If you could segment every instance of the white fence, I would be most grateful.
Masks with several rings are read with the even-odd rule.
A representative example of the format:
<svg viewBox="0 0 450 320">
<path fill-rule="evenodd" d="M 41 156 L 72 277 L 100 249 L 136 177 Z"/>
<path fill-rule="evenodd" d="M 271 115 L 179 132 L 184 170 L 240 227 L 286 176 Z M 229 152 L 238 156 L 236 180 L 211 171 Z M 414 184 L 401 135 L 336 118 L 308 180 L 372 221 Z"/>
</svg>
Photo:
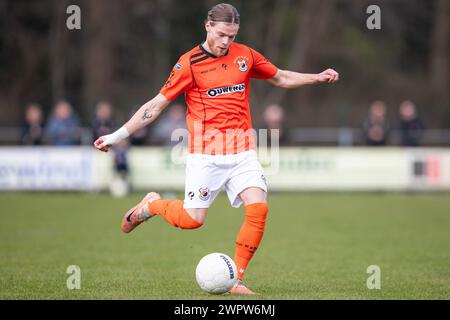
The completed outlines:
<svg viewBox="0 0 450 320">
<path fill-rule="evenodd" d="M 450 148 L 347 148 L 315 147 L 313 148 L 282 148 L 277 152 L 273 150 L 259 157 L 267 172 L 269 188 L 276 191 L 319 190 L 340 191 L 344 190 L 429 191 L 450 191 Z M 87 191 L 107 189 L 114 178 L 113 154 L 99 152 L 90 147 L 0 147 L 0 190 L 78 190 Z M 183 190 L 185 171 L 182 159 L 183 155 L 178 154 L 174 162 L 174 153 L 168 148 L 131 148 L 128 155 L 130 171 L 129 180 L 133 190 Z"/>
</svg>

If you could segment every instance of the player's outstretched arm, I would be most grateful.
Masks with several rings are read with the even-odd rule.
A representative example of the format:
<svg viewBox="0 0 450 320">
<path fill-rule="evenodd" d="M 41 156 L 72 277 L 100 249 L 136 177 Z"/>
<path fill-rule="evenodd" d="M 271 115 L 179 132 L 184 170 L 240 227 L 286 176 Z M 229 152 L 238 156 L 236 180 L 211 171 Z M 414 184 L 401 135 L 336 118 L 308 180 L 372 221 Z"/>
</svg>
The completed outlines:
<svg viewBox="0 0 450 320">
<path fill-rule="evenodd" d="M 138 111 L 119 129 L 113 133 L 100 137 L 94 142 L 94 146 L 98 149 L 102 151 L 107 152 L 112 145 L 116 144 L 130 135 L 149 124 L 156 120 L 161 113 L 170 102 L 164 95 L 159 94 L 140 107 Z"/>
<path fill-rule="evenodd" d="M 304 85 L 312 84 L 327 83 L 333 83 L 339 80 L 339 75 L 336 71 L 332 69 L 328 69 L 318 74 L 311 74 L 301 73 L 285 70 L 279 69 L 273 78 L 268 79 L 269 82 L 278 87 L 287 88 L 296 88 L 300 87 Z"/>
</svg>

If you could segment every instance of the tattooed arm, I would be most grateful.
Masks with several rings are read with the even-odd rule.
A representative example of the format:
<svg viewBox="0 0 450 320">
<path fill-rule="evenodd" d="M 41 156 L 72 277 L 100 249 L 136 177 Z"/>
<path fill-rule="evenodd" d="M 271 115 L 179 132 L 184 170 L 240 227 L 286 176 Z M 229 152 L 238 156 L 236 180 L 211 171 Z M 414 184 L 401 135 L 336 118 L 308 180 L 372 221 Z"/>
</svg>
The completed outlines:
<svg viewBox="0 0 450 320">
<path fill-rule="evenodd" d="M 143 105 L 140 108 L 131 118 L 124 126 L 130 134 L 131 134 L 151 123 L 156 120 L 156 119 L 160 114 L 167 106 L 170 102 L 164 95 L 159 94 Z"/>
<path fill-rule="evenodd" d="M 159 94 L 143 105 L 120 129 L 111 134 L 99 137 L 94 143 L 94 146 L 98 149 L 102 151 L 107 152 L 110 147 L 115 144 L 126 138 L 131 134 L 151 123 L 156 120 L 156 119 L 167 106 L 170 102 L 164 95 Z"/>
</svg>

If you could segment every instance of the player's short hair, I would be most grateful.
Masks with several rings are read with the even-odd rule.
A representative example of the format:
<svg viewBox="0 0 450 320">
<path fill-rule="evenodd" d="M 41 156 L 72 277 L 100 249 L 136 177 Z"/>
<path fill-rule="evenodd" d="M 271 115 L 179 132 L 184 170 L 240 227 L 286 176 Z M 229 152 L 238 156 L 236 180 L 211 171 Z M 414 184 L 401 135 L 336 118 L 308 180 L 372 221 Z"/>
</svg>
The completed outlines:
<svg viewBox="0 0 450 320">
<path fill-rule="evenodd" d="M 215 22 L 220 22 L 236 24 L 240 25 L 240 16 L 236 8 L 232 5 L 225 3 L 221 3 L 217 5 L 216 5 L 209 10 L 208 13 L 205 23 L 206 21 Z"/>
</svg>

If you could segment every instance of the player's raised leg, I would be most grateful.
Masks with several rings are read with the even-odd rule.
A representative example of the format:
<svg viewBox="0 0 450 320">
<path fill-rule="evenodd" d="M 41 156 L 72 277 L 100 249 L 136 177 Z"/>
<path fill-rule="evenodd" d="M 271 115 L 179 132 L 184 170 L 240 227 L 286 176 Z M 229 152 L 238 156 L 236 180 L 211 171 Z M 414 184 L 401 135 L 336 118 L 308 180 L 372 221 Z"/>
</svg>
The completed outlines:
<svg viewBox="0 0 450 320">
<path fill-rule="evenodd" d="M 128 233 L 135 229 L 137 226 L 151 218 L 152 216 L 149 211 L 149 204 L 156 200 L 160 200 L 160 195 L 154 192 L 150 192 L 145 196 L 141 202 L 126 212 L 126 213 L 122 219 L 121 230 L 126 233 Z"/>
<path fill-rule="evenodd" d="M 268 206 L 266 200 L 266 192 L 260 188 L 254 187 L 250 187 L 241 192 L 240 196 L 245 206 L 245 219 L 236 239 L 236 253 L 234 259 L 238 272 L 238 282 L 229 292 L 233 294 L 254 294 L 254 292 L 247 288 L 242 281 L 245 270 L 248 264 L 252 258 L 259 245 L 264 233 L 266 223 L 266 219 L 268 211 Z"/>
<path fill-rule="evenodd" d="M 184 209 L 182 200 L 162 200 L 159 194 L 152 192 L 145 196 L 143 200 L 137 205 L 130 209 L 123 217 L 121 228 L 123 232 L 128 233 L 135 229 L 139 225 L 155 215 L 161 215 L 167 222 L 176 227 L 184 229 L 196 229 L 203 225 L 208 208 L 190 209 Z"/>
<path fill-rule="evenodd" d="M 149 204 L 149 209 L 152 215 L 160 215 L 170 224 L 176 227 L 183 229 L 194 229 L 198 228 L 202 226 L 206 217 L 207 208 L 192 209 L 194 208 L 186 209 L 184 207 L 184 202 L 181 200 L 158 200 Z"/>
</svg>

